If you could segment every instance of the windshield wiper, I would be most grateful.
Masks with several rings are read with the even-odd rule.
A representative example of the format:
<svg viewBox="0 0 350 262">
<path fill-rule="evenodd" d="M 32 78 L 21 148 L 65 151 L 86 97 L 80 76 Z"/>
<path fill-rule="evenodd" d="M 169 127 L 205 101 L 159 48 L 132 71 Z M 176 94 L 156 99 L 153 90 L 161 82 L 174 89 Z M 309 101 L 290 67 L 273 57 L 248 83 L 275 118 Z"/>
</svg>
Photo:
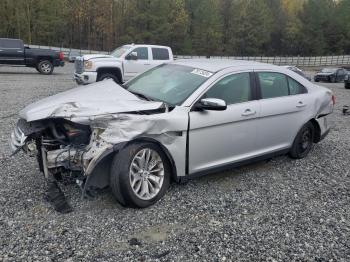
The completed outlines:
<svg viewBox="0 0 350 262">
<path fill-rule="evenodd" d="M 149 97 L 143 94 L 136 92 L 128 90 L 130 92 L 134 94 L 139 97 L 148 101 L 152 101 L 154 100 Z"/>
</svg>

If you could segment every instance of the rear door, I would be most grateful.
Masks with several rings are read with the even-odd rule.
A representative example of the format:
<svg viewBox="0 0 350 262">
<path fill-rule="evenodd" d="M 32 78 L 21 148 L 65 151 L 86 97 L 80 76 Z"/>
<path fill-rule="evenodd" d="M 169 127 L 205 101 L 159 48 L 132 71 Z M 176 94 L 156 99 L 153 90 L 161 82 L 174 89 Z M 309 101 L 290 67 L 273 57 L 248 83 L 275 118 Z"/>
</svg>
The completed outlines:
<svg viewBox="0 0 350 262">
<path fill-rule="evenodd" d="M 256 79 L 260 97 L 261 111 L 258 123 L 257 148 L 261 154 L 282 150 L 290 147 L 297 133 L 301 127 L 307 120 L 308 115 L 304 112 L 311 106 L 310 98 L 307 93 L 307 89 L 298 82 L 285 74 L 274 72 L 256 72 Z"/>
<path fill-rule="evenodd" d="M 12 64 L 19 65 L 24 64 L 24 50 L 23 43 L 21 40 L 13 39 L 0 39 L 0 63 L 7 64 Z"/>
<path fill-rule="evenodd" d="M 254 155 L 256 139 L 256 119 L 258 118 L 260 111 L 259 101 L 254 100 L 254 89 L 252 85 L 252 74 L 247 72 L 228 75 L 215 82 L 208 90 L 202 98 L 217 98 L 225 100 L 227 104 L 227 109 L 223 111 L 190 111 L 190 117 L 189 140 L 189 174 L 208 170 L 212 168 L 220 167 L 234 162 L 252 157 Z"/>
<path fill-rule="evenodd" d="M 134 77 L 139 74 L 144 72 L 151 68 L 152 68 L 150 51 L 148 47 L 136 47 L 130 51 L 128 55 L 126 55 L 124 63 L 124 81 L 126 81 Z M 132 51 L 137 53 L 137 59 L 135 60 L 130 59 Z"/>
</svg>

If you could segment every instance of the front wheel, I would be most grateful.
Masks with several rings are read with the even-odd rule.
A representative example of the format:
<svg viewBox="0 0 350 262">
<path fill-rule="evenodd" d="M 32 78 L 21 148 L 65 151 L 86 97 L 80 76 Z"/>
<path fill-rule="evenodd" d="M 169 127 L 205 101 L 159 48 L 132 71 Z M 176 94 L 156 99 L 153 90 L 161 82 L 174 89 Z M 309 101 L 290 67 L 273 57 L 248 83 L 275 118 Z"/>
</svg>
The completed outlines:
<svg viewBox="0 0 350 262">
<path fill-rule="evenodd" d="M 105 74 L 101 74 L 98 78 L 97 81 L 101 81 L 111 79 L 115 82 L 117 83 L 121 83 L 120 82 L 117 76 L 114 75 L 109 73 L 103 73 Z"/>
<path fill-rule="evenodd" d="M 336 78 L 333 76 L 332 75 L 329 79 L 329 80 L 331 83 L 335 83 L 336 82 Z"/>
<path fill-rule="evenodd" d="M 345 83 L 345 89 L 350 89 L 350 83 Z"/>
<path fill-rule="evenodd" d="M 169 162 L 166 156 L 163 152 L 157 145 L 150 143 L 136 143 L 128 146 L 123 149 L 115 156 L 111 167 L 110 180 L 110 184 L 113 194 L 120 203 L 125 206 L 143 208 L 150 206 L 159 200 L 165 193 L 170 183 L 170 177 L 171 171 Z"/>
<path fill-rule="evenodd" d="M 42 74 L 48 75 L 52 74 L 52 73 L 54 69 L 54 68 L 53 64 L 49 61 L 47 60 L 43 60 L 42 62 L 41 60 L 37 66 L 37 70 Z"/>
<path fill-rule="evenodd" d="M 291 149 L 289 153 L 289 154 L 292 158 L 299 159 L 306 157 L 312 148 L 314 139 L 314 135 L 315 131 L 313 124 L 310 122 L 308 122 L 301 128 L 296 137 L 294 141 Z"/>
</svg>

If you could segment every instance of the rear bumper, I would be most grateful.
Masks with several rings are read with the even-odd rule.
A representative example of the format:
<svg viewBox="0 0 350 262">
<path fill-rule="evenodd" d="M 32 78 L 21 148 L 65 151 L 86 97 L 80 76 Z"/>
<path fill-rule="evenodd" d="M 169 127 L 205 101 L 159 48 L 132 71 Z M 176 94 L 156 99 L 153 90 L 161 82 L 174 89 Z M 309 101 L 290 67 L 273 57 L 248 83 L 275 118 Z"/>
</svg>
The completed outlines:
<svg viewBox="0 0 350 262">
<path fill-rule="evenodd" d="M 315 120 L 318 122 L 318 123 L 320 127 L 320 141 L 321 141 L 328 135 L 330 131 L 334 126 L 335 125 L 333 121 L 331 119 L 331 115 L 327 115 L 322 117 L 321 117 Z"/>
<path fill-rule="evenodd" d="M 97 72 L 84 72 L 80 74 L 76 73 L 74 73 L 73 79 L 79 84 L 88 84 L 96 82 L 97 78 Z"/>
<path fill-rule="evenodd" d="M 12 132 L 11 135 L 10 143 L 10 147 L 12 152 L 12 154 L 14 154 L 20 150 L 25 144 L 27 137 L 24 133 L 19 127 L 17 124 L 15 128 Z"/>
</svg>

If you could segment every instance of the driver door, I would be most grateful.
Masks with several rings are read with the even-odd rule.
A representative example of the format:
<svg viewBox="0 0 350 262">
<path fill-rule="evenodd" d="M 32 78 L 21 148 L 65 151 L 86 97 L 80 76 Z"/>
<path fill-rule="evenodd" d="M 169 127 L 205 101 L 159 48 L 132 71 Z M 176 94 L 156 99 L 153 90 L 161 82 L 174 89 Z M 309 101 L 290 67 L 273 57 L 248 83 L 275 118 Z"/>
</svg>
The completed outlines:
<svg viewBox="0 0 350 262">
<path fill-rule="evenodd" d="M 132 78 L 139 74 L 144 72 L 151 68 L 152 66 L 149 60 L 150 55 L 149 54 L 149 48 L 147 47 L 138 47 L 134 49 L 125 57 L 124 68 L 124 81 L 127 81 Z M 132 52 L 136 52 L 137 54 L 137 58 L 133 59 L 131 54 Z"/>
<path fill-rule="evenodd" d="M 223 99 L 227 105 L 227 109 L 223 111 L 211 111 L 207 110 L 201 111 L 190 111 L 189 142 L 189 174 L 209 170 L 209 169 L 219 167 L 253 157 L 256 146 L 257 128 L 256 121 L 260 113 L 260 104 L 258 100 L 254 100 L 252 81 L 251 82 L 252 75 L 248 72 L 243 73 L 233 74 L 224 77 L 219 80 L 212 86 L 208 90 L 202 98 L 216 98 Z"/>
</svg>

